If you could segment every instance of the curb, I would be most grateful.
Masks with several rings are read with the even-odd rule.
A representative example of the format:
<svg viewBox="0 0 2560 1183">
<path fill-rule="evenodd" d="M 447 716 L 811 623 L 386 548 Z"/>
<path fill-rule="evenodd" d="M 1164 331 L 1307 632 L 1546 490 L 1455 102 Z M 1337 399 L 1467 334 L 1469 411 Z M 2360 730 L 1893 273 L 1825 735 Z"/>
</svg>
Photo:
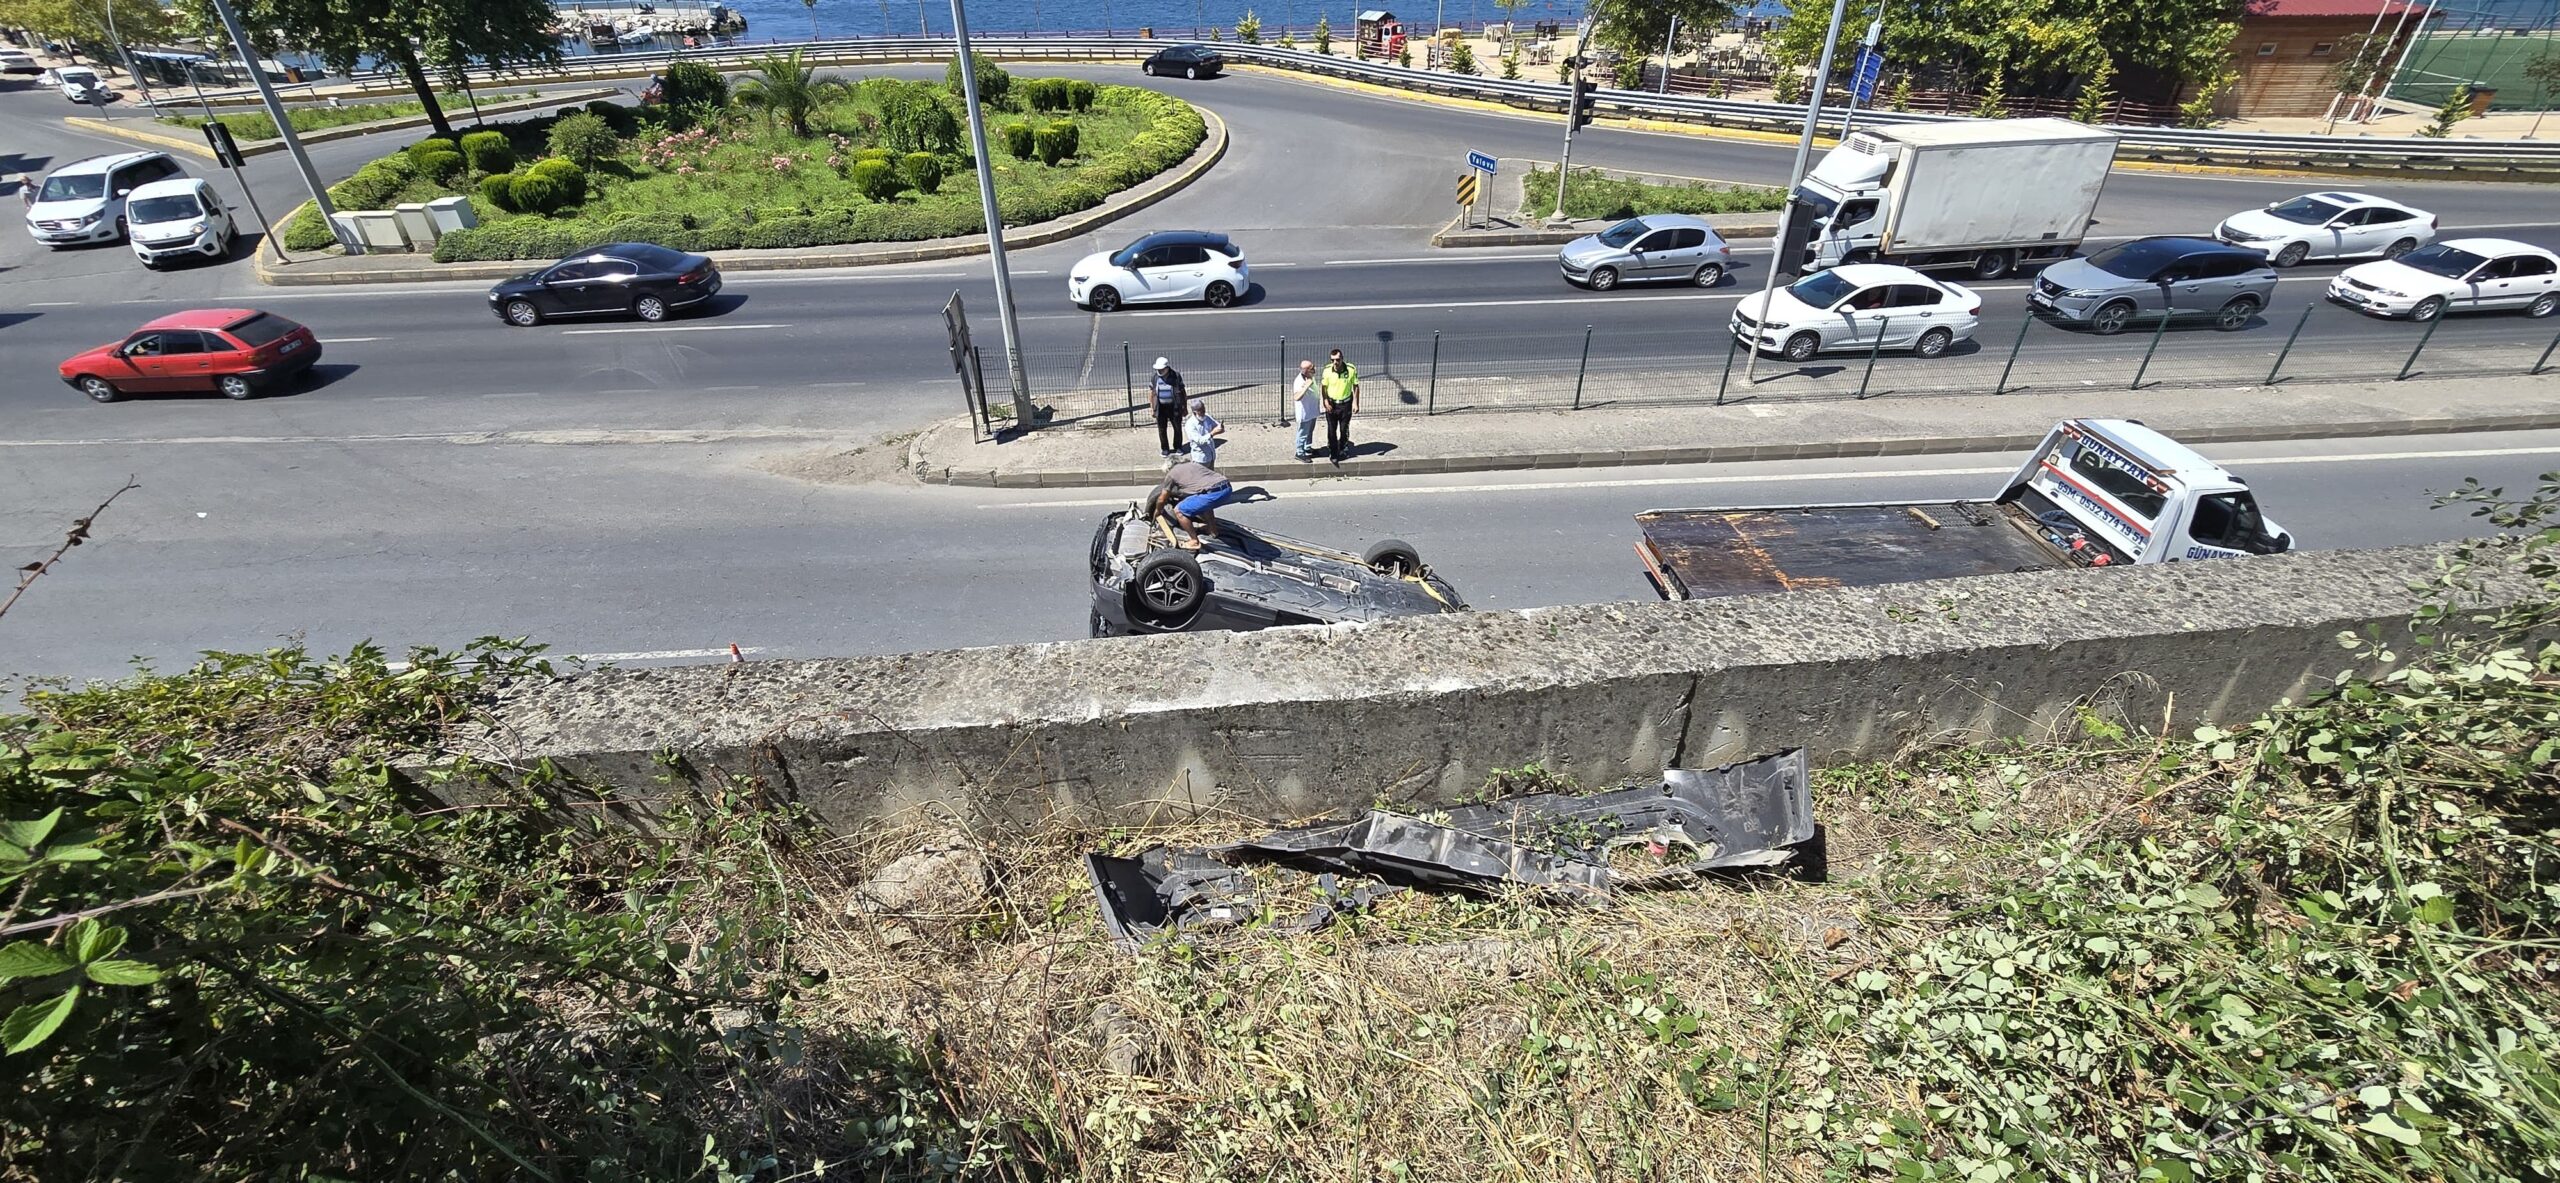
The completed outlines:
<svg viewBox="0 0 2560 1183">
<path fill-rule="evenodd" d="M 177 134 L 131 127 L 116 121 L 74 116 L 63 119 L 65 125 L 100 134 L 185 153 L 206 160 L 215 159 L 208 145 L 200 138 L 191 140 Z M 305 145 L 333 142 L 367 135 L 430 126 L 431 120 L 421 114 L 296 134 Z M 621 93 L 618 89 L 592 88 L 554 97 L 547 96 L 479 107 L 483 114 L 505 114 L 587 102 Z M 241 144 L 241 156 L 252 157 L 283 151 L 281 138 Z"/>
<path fill-rule="evenodd" d="M 1207 123 L 1209 134 L 1186 162 L 1086 211 L 1033 226 L 1007 230 L 1004 243 L 1009 250 L 1035 247 L 1075 238 L 1151 206 L 1189 187 L 1221 160 L 1229 145 L 1228 125 L 1212 109 L 1192 103 Z M 724 271 L 751 272 L 883 265 L 987 254 L 983 235 L 902 245 L 859 248 L 819 248 L 777 256 L 706 252 Z M 295 272 L 263 252 L 255 257 L 255 278 L 268 286 L 352 286 L 368 284 L 505 278 L 541 264 L 543 260 L 513 260 L 444 264 L 376 271 Z M 279 225 L 289 225 L 309 203 L 305 201 L 289 212 Z"/>
<path fill-rule="evenodd" d="M 2034 447 L 2046 434 L 2040 430 L 2026 433 L 1788 443 L 1366 460 L 1353 460 L 1337 466 L 1241 464 L 1219 470 L 1234 481 L 1302 480 L 1314 476 L 1381 476 L 1538 469 L 1622 467 L 2012 451 Z M 2560 429 L 2560 412 L 2542 414 L 2486 416 L 2469 419 L 2378 419 L 2322 423 L 2182 429 L 2176 433 L 2181 443 L 2200 444 Z M 909 447 L 910 469 L 921 483 L 964 487 L 1043 488 L 1149 485 L 1162 478 L 1159 468 L 1125 468 L 1003 473 L 980 469 L 933 468 L 920 453 L 921 437 Z"/>
</svg>

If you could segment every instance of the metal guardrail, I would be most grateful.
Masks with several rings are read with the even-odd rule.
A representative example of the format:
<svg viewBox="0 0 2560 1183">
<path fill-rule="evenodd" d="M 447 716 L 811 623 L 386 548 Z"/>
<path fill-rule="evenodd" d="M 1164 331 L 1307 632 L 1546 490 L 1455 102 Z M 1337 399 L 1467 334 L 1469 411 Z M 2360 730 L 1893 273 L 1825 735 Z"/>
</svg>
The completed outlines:
<svg viewBox="0 0 2560 1183">
<path fill-rule="evenodd" d="M 2122 139 L 2118 157 L 2154 161 L 2320 168 L 2396 168 L 2424 171 L 2560 172 L 2560 143 L 2391 137 L 2343 137 L 2260 134 L 2137 126 L 2113 126 Z M 643 75 L 680 60 L 734 68 L 791 48 L 801 49 L 808 64 L 835 65 L 940 59 L 952 55 L 952 42 L 944 37 L 882 37 L 626 52 L 568 59 L 560 70 L 474 70 L 474 78 L 500 84 Z M 1562 112 L 1568 100 L 1563 84 L 1460 75 L 1284 48 L 1231 42 L 1217 46 L 1231 61 L 1536 110 Z M 1796 130 L 1803 121 L 1804 106 L 1601 88 L 1594 95 L 1596 105 L 1621 115 L 1756 130 Z M 994 34 L 973 36 L 973 44 L 991 57 L 1134 61 L 1175 42 L 1115 36 L 1012 36 Z M 1967 116 L 1864 110 L 1856 118 L 1868 124 L 1909 124 L 1963 121 Z M 355 78 L 358 93 L 406 93 L 407 84 L 392 75 Z"/>
</svg>

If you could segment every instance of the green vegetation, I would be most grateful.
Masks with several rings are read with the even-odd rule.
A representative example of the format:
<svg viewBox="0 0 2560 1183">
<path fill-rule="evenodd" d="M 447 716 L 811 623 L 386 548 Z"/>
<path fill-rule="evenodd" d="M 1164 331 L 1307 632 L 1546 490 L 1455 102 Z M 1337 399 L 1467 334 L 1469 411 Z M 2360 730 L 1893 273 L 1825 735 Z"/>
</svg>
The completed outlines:
<svg viewBox="0 0 2560 1183">
<path fill-rule="evenodd" d="M 1764 187 L 1713 185 L 1702 182 L 1664 184 L 1612 177 L 1597 171 L 1576 168 L 1566 194 L 1568 216 L 1580 219 L 1618 219 L 1649 213 L 1713 214 L 1775 210 L 1784 205 L 1783 191 Z M 1532 166 L 1525 175 L 1523 212 L 1542 217 L 1555 209 L 1555 170 Z"/>
<path fill-rule="evenodd" d="M 2471 86 L 2456 86 L 2445 98 L 2433 114 L 2429 125 L 2418 132 L 2420 136 L 2435 138 L 2447 138 L 2455 124 L 2472 116 L 2473 92 Z"/>
<path fill-rule="evenodd" d="M 2132 87 L 2131 99 L 2163 104 L 2190 84 L 2212 90 L 2211 82 L 2229 68 L 2240 8 L 2223 0 L 2167 0 L 2131 6 L 2110 0 L 2036 0 L 2023 6 L 2008 0 L 1945 0 L 1931 5 L 1886 5 L 1883 36 L 1896 70 L 1954 79 L 1953 87 L 1980 92 L 1997 78 L 2007 98 L 2070 99 L 2102 61 L 2112 61 L 2119 87 Z M 1808 68 L 1818 60 L 1830 11 L 1797 4 L 1774 37 L 1773 54 L 1781 67 Z M 1655 53 L 1662 35 L 1658 23 L 1653 30 Z M 1838 58 L 1849 57 L 1845 41 Z"/>
<path fill-rule="evenodd" d="M 557 66 L 561 45 L 551 26 L 557 16 L 551 0 L 440 0 L 432 5 L 403 0 L 238 0 L 232 5 L 241 24 L 251 30 L 290 30 L 295 47 L 317 54 L 333 72 L 350 72 L 361 64 L 391 69 L 406 81 L 438 136 L 454 132 L 429 76 L 451 80 L 472 67 Z M 221 27 L 208 0 L 178 0 L 176 8 L 185 24 L 218 35 Z M 262 48 L 273 49 L 271 32 L 260 37 Z M 126 33 L 128 45 L 137 35 Z"/>
<path fill-rule="evenodd" d="M 295 131 L 305 133 L 374 122 L 415 117 L 423 113 L 425 107 L 415 99 L 351 104 L 337 107 L 303 105 L 286 109 Z M 280 138 L 272 119 L 261 110 L 218 114 L 211 118 L 227 126 L 238 142 L 253 142 Z M 193 128 L 202 126 L 209 120 L 201 114 L 161 114 L 159 122 Z M 482 104 L 493 105 L 536 97 L 530 92 L 477 95 Z M 444 103 L 460 104 L 466 101 L 459 91 L 440 96 Z"/>
<path fill-rule="evenodd" d="M 2422 104 L 2440 104 L 2452 88 L 2465 85 L 2497 90 L 2489 105 L 2492 111 L 2544 110 L 2553 95 L 2560 94 L 2560 73 L 2545 81 L 2530 73 L 2535 62 L 2560 56 L 2560 36 L 2550 32 L 2520 33 L 2500 31 L 2484 35 L 2467 31 L 2419 36 L 2389 97 Z"/>
</svg>

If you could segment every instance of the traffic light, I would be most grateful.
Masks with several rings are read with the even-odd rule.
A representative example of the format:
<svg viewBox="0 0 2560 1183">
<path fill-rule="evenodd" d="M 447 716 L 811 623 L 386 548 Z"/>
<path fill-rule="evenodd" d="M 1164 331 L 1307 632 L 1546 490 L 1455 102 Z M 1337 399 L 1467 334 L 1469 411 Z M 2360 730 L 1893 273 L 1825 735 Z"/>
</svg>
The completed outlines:
<svg viewBox="0 0 2560 1183">
<path fill-rule="evenodd" d="M 1595 101 L 1592 94 L 1596 88 L 1589 80 L 1577 77 L 1572 84 L 1569 108 L 1569 128 L 1578 130 L 1592 122 Z"/>
</svg>

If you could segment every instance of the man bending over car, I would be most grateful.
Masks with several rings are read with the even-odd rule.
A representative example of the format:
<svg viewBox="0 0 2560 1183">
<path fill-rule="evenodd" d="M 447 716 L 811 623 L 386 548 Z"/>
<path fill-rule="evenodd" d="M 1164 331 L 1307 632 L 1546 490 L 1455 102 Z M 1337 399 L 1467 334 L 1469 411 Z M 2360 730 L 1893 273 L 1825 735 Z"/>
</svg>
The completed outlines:
<svg viewBox="0 0 2560 1183">
<path fill-rule="evenodd" d="M 1149 497 L 1146 510 L 1150 518 L 1167 511 L 1186 538 L 1176 544 L 1182 549 L 1196 551 L 1201 550 L 1203 533 L 1213 538 L 1219 532 L 1212 511 L 1232 498 L 1233 492 L 1230 480 L 1206 464 L 1186 460 L 1175 464 Z"/>
</svg>

